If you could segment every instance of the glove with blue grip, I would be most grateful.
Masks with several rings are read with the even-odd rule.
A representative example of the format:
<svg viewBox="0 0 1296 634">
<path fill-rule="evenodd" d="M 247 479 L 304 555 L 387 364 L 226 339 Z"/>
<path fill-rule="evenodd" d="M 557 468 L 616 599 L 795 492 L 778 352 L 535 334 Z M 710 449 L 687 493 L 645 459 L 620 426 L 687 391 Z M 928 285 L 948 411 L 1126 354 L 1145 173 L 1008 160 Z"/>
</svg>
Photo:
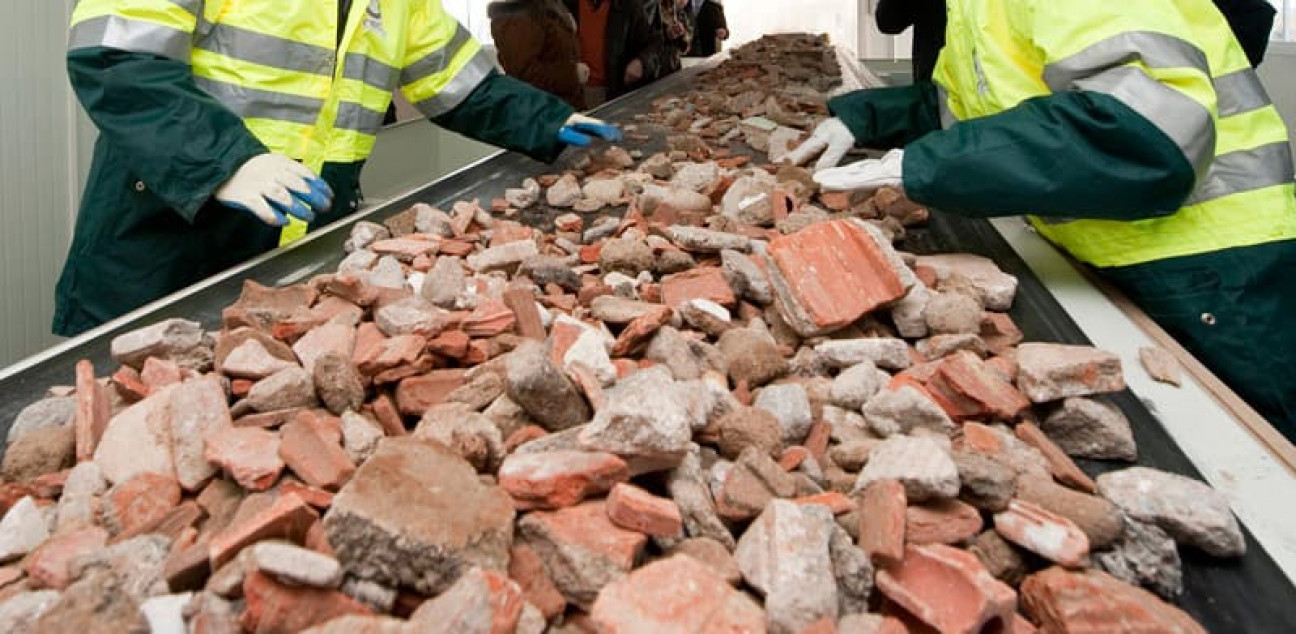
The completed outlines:
<svg viewBox="0 0 1296 634">
<path fill-rule="evenodd" d="M 222 204 L 251 213 L 267 225 L 282 226 L 288 224 L 288 215 L 309 223 L 313 220 L 316 212 L 326 211 L 331 205 L 333 193 L 327 184 L 309 169 L 290 158 L 279 154 L 265 153 L 254 157 L 243 164 L 228 181 L 217 189 L 214 196 Z"/>
<path fill-rule="evenodd" d="M 590 145 L 595 137 L 607 141 L 617 142 L 622 138 L 620 129 L 601 120 L 577 113 L 570 116 L 558 134 L 558 139 L 565 144 L 584 147 Z"/>
</svg>

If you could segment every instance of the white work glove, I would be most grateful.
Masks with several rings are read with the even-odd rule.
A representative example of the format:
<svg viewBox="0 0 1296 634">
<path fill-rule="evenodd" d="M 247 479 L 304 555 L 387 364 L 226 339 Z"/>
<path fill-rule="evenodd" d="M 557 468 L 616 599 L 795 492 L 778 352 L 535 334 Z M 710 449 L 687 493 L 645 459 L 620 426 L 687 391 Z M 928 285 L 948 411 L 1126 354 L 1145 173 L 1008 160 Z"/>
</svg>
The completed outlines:
<svg viewBox="0 0 1296 634">
<path fill-rule="evenodd" d="M 815 165 L 816 170 L 835 167 L 855 144 L 856 140 L 851 132 L 839 118 L 834 117 L 823 121 L 815 129 L 810 138 L 787 154 L 785 158 L 795 165 L 801 165 L 817 154 L 822 153 Z"/>
<path fill-rule="evenodd" d="M 902 179 L 903 149 L 896 149 L 888 152 L 880 159 L 867 159 L 845 166 L 821 170 L 814 174 L 813 179 L 826 191 L 872 190 L 887 186 L 902 188 Z"/>
<path fill-rule="evenodd" d="M 268 225 L 283 226 L 288 223 L 288 215 L 309 222 L 314 219 L 316 211 L 325 212 L 331 205 L 333 193 L 327 184 L 309 169 L 294 160 L 280 154 L 266 153 L 254 157 L 243 164 L 230 179 L 216 190 L 214 197 L 224 205 L 249 212 Z"/>
<path fill-rule="evenodd" d="M 586 64 L 582 62 L 578 62 L 576 66 L 576 70 L 578 81 L 582 86 L 588 83 L 590 75 L 590 67 Z"/>
</svg>

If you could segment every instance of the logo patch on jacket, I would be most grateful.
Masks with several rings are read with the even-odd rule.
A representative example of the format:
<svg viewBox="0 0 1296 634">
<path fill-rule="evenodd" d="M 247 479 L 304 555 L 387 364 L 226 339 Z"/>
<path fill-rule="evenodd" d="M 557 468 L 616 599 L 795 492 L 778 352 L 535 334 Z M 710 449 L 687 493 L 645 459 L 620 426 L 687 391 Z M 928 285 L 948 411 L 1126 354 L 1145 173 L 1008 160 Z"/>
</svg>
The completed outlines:
<svg viewBox="0 0 1296 634">
<path fill-rule="evenodd" d="M 382 21 L 380 4 L 379 0 L 370 0 L 363 24 L 364 28 L 382 37 L 386 36 Z"/>
</svg>

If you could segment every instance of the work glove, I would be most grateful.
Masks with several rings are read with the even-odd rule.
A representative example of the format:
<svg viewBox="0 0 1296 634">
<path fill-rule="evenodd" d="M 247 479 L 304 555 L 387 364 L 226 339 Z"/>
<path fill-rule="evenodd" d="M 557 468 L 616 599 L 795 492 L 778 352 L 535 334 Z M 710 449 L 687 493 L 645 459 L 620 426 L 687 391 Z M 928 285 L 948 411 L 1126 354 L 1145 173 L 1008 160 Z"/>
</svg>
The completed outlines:
<svg viewBox="0 0 1296 634">
<path fill-rule="evenodd" d="M 254 157 L 245 162 L 230 179 L 216 190 L 214 197 L 224 205 L 249 212 L 268 225 L 285 226 L 290 215 L 308 223 L 314 219 L 316 211 L 325 212 L 331 205 L 333 193 L 328 185 L 308 168 L 282 154 L 266 153 Z"/>
<path fill-rule="evenodd" d="M 558 135 L 558 140 L 566 144 L 584 147 L 590 145 L 594 136 L 606 141 L 618 141 L 622 138 L 620 129 L 601 120 L 577 113 L 572 115 L 560 129 Z"/>
<path fill-rule="evenodd" d="M 834 117 L 825 120 L 818 125 L 807 140 L 786 155 L 786 159 L 791 161 L 794 165 L 801 165 L 817 154 L 822 153 L 815 165 L 816 170 L 836 167 L 845 155 L 856 143 L 855 137 L 839 118 Z"/>
<path fill-rule="evenodd" d="M 849 165 L 817 171 L 812 178 L 826 191 L 872 190 L 887 186 L 902 188 L 903 149 L 897 149 L 887 152 L 881 159 L 867 159 Z"/>
</svg>

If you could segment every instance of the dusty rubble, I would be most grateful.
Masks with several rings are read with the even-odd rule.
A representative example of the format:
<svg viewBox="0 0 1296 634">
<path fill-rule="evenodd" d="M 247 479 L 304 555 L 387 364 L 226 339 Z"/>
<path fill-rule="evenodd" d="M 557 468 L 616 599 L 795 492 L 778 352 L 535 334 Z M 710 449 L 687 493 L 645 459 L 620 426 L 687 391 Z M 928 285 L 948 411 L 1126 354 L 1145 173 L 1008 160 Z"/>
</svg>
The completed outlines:
<svg viewBox="0 0 1296 634">
<path fill-rule="evenodd" d="M 913 257 L 892 244 L 928 212 L 891 190 L 855 195 L 818 193 L 806 171 L 731 152 L 742 142 L 776 157 L 821 118 L 837 64 L 823 38 L 783 35 L 748 45 L 702 78 L 699 92 L 665 99 L 627 131 L 632 144 L 665 126 L 670 149 L 638 161 L 619 148 L 577 156 L 568 172 L 529 179 L 486 209 L 468 200 L 448 212 L 421 205 L 379 223 L 356 224 L 338 272 L 278 290 L 248 283 L 215 332 L 175 319 L 121 336 L 111 344 L 116 368 L 77 365 L 74 399 L 57 395 L 28 407 L 10 434 L 0 493 L 0 627 L 6 631 L 154 631 L 255 632 L 881 632 L 924 624 L 942 631 L 1098 631 L 1118 622 L 1138 631 L 1201 631 L 1184 612 L 1132 583 L 1172 600 L 1182 587 L 1177 545 L 1235 557 L 1246 545 L 1224 499 L 1202 483 L 1136 466 L 1091 480 L 1071 458 L 1135 459 L 1129 424 L 1100 395 L 1125 388 L 1119 359 L 1093 348 L 1025 342 L 1008 315 L 1017 281 L 983 258 L 961 254 Z M 509 219 L 547 207 L 556 209 L 550 234 Z"/>
</svg>

